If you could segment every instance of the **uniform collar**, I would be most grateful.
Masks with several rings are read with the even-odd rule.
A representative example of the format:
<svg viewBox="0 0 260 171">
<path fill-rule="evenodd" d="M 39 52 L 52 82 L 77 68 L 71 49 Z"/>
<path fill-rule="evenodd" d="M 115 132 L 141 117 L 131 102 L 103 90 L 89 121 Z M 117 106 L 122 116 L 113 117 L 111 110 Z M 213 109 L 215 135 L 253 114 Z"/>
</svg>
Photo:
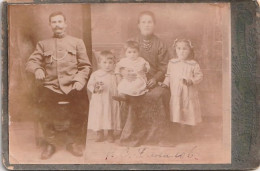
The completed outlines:
<svg viewBox="0 0 260 171">
<path fill-rule="evenodd" d="M 66 33 L 64 33 L 60 35 L 55 35 L 54 33 L 53 37 L 56 38 L 64 38 L 66 35 Z"/>
</svg>

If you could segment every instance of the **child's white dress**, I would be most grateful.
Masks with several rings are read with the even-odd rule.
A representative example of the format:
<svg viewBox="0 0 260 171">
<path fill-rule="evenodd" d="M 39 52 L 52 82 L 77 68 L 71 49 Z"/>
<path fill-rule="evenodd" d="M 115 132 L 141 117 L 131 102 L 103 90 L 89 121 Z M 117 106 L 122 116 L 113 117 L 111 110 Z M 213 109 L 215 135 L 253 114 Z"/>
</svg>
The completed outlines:
<svg viewBox="0 0 260 171">
<path fill-rule="evenodd" d="M 138 59 L 132 60 L 128 58 L 122 58 L 116 65 L 115 73 L 117 74 L 121 74 L 121 69 L 126 69 L 129 74 L 136 75 L 136 79 L 131 81 L 123 77 L 123 78 L 118 84 L 118 92 L 124 94 L 132 96 L 139 96 L 145 94 L 148 90 L 146 86 L 147 86 L 147 82 L 146 73 L 150 68 L 150 66 L 148 62 L 141 57 L 136 58 Z M 144 67 L 146 70 L 146 72 L 143 71 Z"/>
<path fill-rule="evenodd" d="M 170 119 L 172 122 L 176 122 L 189 125 L 195 125 L 201 121 L 201 113 L 199 100 L 198 93 L 196 85 L 202 81 L 203 75 L 197 62 L 193 60 L 187 60 L 171 59 L 169 62 L 165 80 L 164 79 L 164 84 L 169 85 L 171 93 L 170 106 Z M 183 82 L 184 78 L 192 80 L 193 85 L 186 86 Z"/>
<path fill-rule="evenodd" d="M 120 115 L 119 102 L 116 101 L 112 99 L 112 95 L 113 96 L 117 95 L 117 89 L 116 78 L 114 72 L 115 71 L 110 72 L 106 72 L 102 70 L 96 70 L 90 77 L 87 87 L 88 89 L 92 94 L 90 102 L 89 110 L 88 125 L 88 129 L 95 130 L 93 131 L 104 130 L 121 130 L 121 120 Z M 95 84 L 97 82 L 103 82 L 104 84 L 102 93 L 98 94 L 99 93 L 93 93 Z"/>
</svg>

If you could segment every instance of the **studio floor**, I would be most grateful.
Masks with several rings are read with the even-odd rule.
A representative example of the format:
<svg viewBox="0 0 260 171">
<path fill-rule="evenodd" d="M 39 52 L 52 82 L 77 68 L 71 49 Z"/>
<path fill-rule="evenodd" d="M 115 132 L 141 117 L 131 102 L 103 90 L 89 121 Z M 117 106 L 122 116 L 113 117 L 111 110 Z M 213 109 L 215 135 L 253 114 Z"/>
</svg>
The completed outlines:
<svg viewBox="0 0 260 171">
<path fill-rule="evenodd" d="M 138 147 L 129 147 L 119 146 L 115 140 L 115 143 L 110 143 L 106 141 L 98 143 L 94 141 L 95 135 L 93 131 L 88 131 L 85 153 L 83 157 L 75 157 L 65 150 L 65 146 L 59 146 L 55 154 L 48 160 L 40 160 L 41 148 L 36 146 L 35 139 L 35 135 L 33 122 L 11 122 L 9 129 L 9 160 L 11 164 L 96 164 L 105 164 L 112 163 L 116 164 L 153 163 L 161 163 L 184 164 L 188 163 L 192 164 L 207 163 L 230 163 L 230 150 L 228 146 L 223 145 L 222 136 L 222 126 L 217 122 L 204 123 L 196 130 L 197 138 L 188 142 L 178 143 L 171 147 L 151 146 L 145 145 Z"/>
</svg>

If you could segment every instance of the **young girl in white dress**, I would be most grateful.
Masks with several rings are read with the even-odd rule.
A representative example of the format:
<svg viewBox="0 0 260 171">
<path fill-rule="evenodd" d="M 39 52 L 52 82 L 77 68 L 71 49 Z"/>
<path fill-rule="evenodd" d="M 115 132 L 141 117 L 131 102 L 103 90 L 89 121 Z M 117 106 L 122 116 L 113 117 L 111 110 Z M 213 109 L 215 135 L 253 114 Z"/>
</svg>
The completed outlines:
<svg viewBox="0 0 260 171">
<path fill-rule="evenodd" d="M 113 54 L 109 51 L 102 51 L 98 59 L 100 69 L 91 74 L 87 87 L 92 94 L 90 102 L 89 114 L 88 123 L 88 128 L 97 132 L 96 142 L 104 141 L 104 131 L 107 130 L 108 132 L 107 138 L 108 142 L 114 142 L 114 137 L 113 132 L 116 130 L 121 130 L 121 123 L 119 107 L 119 102 L 112 100 L 112 96 L 117 96 L 117 86 L 116 77 L 114 72 L 115 64 L 115 58 Z"/>
<path fill-rule="evenodd" d="M 127 97 L 132 96 L 140 96 L 144 94 L 148 91 L 147 86 L 147 82 L 146 73 L 149 71 L 150 67 L 149 63 L 143 58 L 139 56 L 139 45 L 137 42 L 133 41 L 127 41 L 125 45 L 125 58 L 122 58 L 116 65 L 115 74 L 116 72 L 118 83 L 118 89 L 119 95 L 112 98 L 115 100 L 120 100 L 124 101 L 127 100 Z"/>
<path fill-rule="evenodd" d="M 164 81 L 161 86 L 164 87 L 170 87 L 171 94 L 170 105 L 170 119 L 172 122 L 179 123 L 184 126 L 186 125 L 186 130 L 187 126 L 190 131 L 193 131 L 189 126 L 194 126 L 202 121 L 201 117 L 201 113 L 199 100 L 197 86 L 203 79 L 203 75 L 200 69 L 199 65 L 194 59 L 194 54 L 193 47 L 190 41 L 185 39 L 175 41 L 173 46 L 176 53 L 177 58 L 174 58 L 169 61 L 166 76 Z"/>
</svg>

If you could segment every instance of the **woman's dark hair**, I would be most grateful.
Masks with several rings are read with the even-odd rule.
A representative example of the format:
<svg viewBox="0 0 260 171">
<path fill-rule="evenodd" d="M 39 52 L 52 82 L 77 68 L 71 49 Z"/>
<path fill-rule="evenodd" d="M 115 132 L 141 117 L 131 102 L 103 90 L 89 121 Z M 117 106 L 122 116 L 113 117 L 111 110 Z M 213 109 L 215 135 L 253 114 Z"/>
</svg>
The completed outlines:
<svg viewBox="0 0 260 171">
<path fill-rule="evenodd" d="M 58 11 L 54 12 L 49 15 L 49 22 L 51 22 L 51 18 L 55 16 L 59 15 L 63 16 L 64 20 L 65 21 L 66 21 L 66 17 L 62 12 Z"/>
<path fill-rule="evenodd" d="M 190 48 L 190 53 L 188 58 L 186 59 L 190 60 L 194 59 L 194 55 L 195 57 L 194 52 L 194 48 L 190 40 L 186 39 L 177 39 L 173 42 L 175 43 L 171 46 L 174 47 L 174 54 L 176 58 L 177 56 L 176 51 L 175 47 L 176 48 L 177 43 L 182 42 L 186 43 Z"/>
<path fill-rule="evenodd" d="M 139 13 L 138 19 L 138 23 L 140 23 L 140 18 L 145 15 L 151 16 L 151 18 L 152 18 L 154 23 L 156 23 L 156 19 L 154 13 L 150 11 L 141 11 L 143 12 Z"/>
</svg>

